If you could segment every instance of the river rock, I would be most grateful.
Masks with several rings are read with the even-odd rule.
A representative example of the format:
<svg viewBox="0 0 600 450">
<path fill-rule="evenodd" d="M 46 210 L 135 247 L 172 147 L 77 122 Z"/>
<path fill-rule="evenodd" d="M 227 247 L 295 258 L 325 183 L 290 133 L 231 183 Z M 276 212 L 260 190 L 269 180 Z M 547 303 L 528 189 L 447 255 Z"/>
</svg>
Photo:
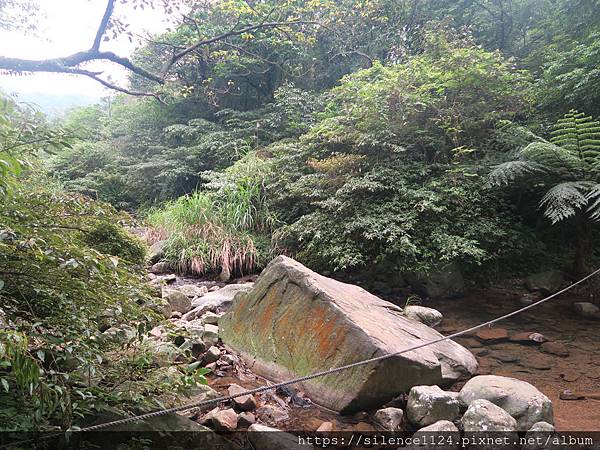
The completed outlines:
<svg viewBox="0 0 600 450">
<path fill-rule="evenodd" d="M 242 413 L 238 415 L 238 428 L 247 428 L 251 426 L 252 424 L 256 423 L 256 419 L 254 414 L 250 412 L 242 412 Z"/>
<path fill-rule="evenodd" d="M 378 410 L 374 415 L 374 419 L 375 425 L 379 427 L 383 431 L 396 431 L 400 429 L 404 414 L 403 409 L 393 407 L 389 407 Z"/>
<path fill-rule="evenodd" d="M 166 241 L 162 240 L 156 242 L 150 246 L 147 255 L 150 264 L 154 264 L 159 262 L 163 258 L 164 254 L 164 250 Z"/>
<path fill-rule="evenodd" d="M 254 448 L 262 450 L 309 450 L 314 449 L 314 447 L 300 441 L 298 437 L 292 434 L 281 431 L 275 428 L 255 423 L 248 428 L 248 438 L 254 447 Z"/>
<path fill-rule="evenodd" d="M 254 396 L 249 394 L 234 398 L 233 402 L 238 409 L 242 411 L 250 411 L 256 409 L 257 405 Z M 228 389 L 228 394 L 231 396 L 242 393 L 247 390 L 242 387 L 236 384 L 231 384 Z"/>
<path fill-rule="evenodd" d="M 521 450 L 556 450 L 561 449 L 561 445 L 551 442 L 555 439 L 561 439 L 556 431 L 554 426 L 546 422 L 538 422 L 533 425 L 530 430 L 528 430 L 524 437 L 524 443 Z M 548 441 L 549 445 L 545 445 Z"/>
<path fill-rule="evenodd" d="M 407 449 L 422 448 L 434 448 L 437 450 L 453 450 L 459 448 L 460 438 L 460 432 L 454 423 L 446 420 L 441 420 L 420 429 L 412 436 L 412 444 L 406 447 Z"/>
<path fill-rule="evenodd" d="M 176 289 L 184 294 L 189 297 L 193 298 L 197 297 L 201 297 L 208 292 L 208 288 L 205 286 L 201 286 L 193 284 L 186 284 L 184 285 L 179 285 Z"/>
<path fill-rule="evenodd" d="M 419 427 L 422 427 L 430 425 L 441 420 L 447 420 L 452 421 L 458 418 L 460 414 L 460 407 L 456 395 L 449 394 L 445 392 L 437 386 L 415 386 L 410 391 L 406 408 L 407 416 L 411 423 Z"/>
<path fill-rule="evenodd" d="M 213 346 L 217 344 L 219 337 L 219 327 L 215 325 L 209 324 L 205 324 L 203 328 L 202 339 L 204 343 L 208 346 Z"/>
<path fill-rule="evenodd" d="M 212 415 L 212 422 L 214 427 L 216 431 L 234 431 L 237 427 L 238 418 L 237 414 L 233 409 L 229 408 L 230 409 L 226 409 L 218 411 Z"/>
<path fill-rule="evenodd" d="M 262 406 L 256 410 L 256 414 L 261 421 L 269 425 L 275 426 L 281 422 L 285 421 L 289 419 L 289 415 L 286 410 L 280 407 L 268 404 Z"/>
<path fill-rule="evenodd" d="M 201 297 L 197 297 L 192 300 L 192 310 L 182 317 L 186 320 L 191 320 L 202 317 L 206 312 L 221 313 L 227 311 L 231 306 L 236 295 L 241 292 L 247 292 L 253 287 L 254 283 L 245 283 L 241 284 L 234 284 L 228 285 L 216 291 L 209 292 Z"/>
<path fill-rule="evenodd" d="M 559 271 L 551 270 L 549 271 L 543 272 L 531 275 L 526 278 L 525 283 L 526 288 L 531 291 L 540 291 L 545 294 L 550 294 L 559 290 L 564 283 L 564 279 L 563 274 Z"/>
<path fill-rule="evenodd" d="M 435 309 L 416 305 L 411 305 L 404 308 L 403 311 L 404 315 L 408 318 L 425 324 L 431 327 L 435 326 L 441 323 L 443 319 L 442 313 Z"/>
<path fill-rule="evenodd" d="M 163 297 L 171 306 L 172 311 L 177 311 L 183 314 L 187 313 L 191 308 L 191 300 L 183 293 L 177 290 L 167 289 L 163 289 Z"/>
<path fill-rule="evenodd" d="M 160 274 L 164 274 L 169 272 L 171 268 L 170 267 L 169 263 L 165 262 L 158 262 L 154 264 L 147 270 L 151 273 L 159 275 Z"/>
<path fill-rule="evenodd" d="M 222 341 L 237 350 L 257 374 L 273 380 L 282 381 L 295 377 L 377 356 L 395 352 L 442 337 L 439 333 L 423 324 L 405 318 L 400 308 L 373 295 L 358 286 L 347 284 L 319 275 L 290 258 L 281 255 L 270 263 L 261 274 L 252 290 L 237 296 L 232 310 L 220 319 Z M 302 384 L 302 390 L 310 397 L 325 406 L 338 411 L 349 412 L 379 407 L 415 385 L 428 384 L 445 384 L 475 373 L 477 369 L 476 358 L 466 349 L 453 341 L 443 341 L 421 349 L 347 371 L 308 381 Z"/>
<path fill-rule="evenodd" d="M 521 332 L 510 336 L 509 340 L 512 342 L 516 342 L 522 344 L 539 344 L 547 341 L 548 339 L 543 335 L 539 333 L 533 332 Z"/>
<path fill-rule="evenodd" d="M 459 398 L 460 402 L 466 405 L 470 405 L 475 401 L 482 399 L 487 400 L 502 408 L 516 420 L 520 431 L 528 431 L 534 423 L 542 421 L 553 423 L 553 411 L 551 401 L 532 385 L 524 381 L 512 378 L 492 375 L 476 376 L 468 381 L 460 392 Z"/>
<path fill-rule="evenodd" d="M 489 343 L 492 342 L 497 342 L 502 341 L 508 339 L 508 333 L 506 329 L 500 328 L 483 328 L 476 331 L 475 336 L 482 341 Z"/>
<path fill-rule="evenodd" d="M 546 342 L 541 345 L 540 349 L 542 352 L 562 357 L 566 357 L 569 356 L 570 352 L 566 345 L 556 342 Z"/>
<path fill-rule="evenodd" d="M 517 423 L 515 419 L 503 409 L 484 399 L 480 399 L 472 402 L 465 413 L 461 420 L 463 426 L 465 439 L 476 440 L 467 448 L 482 449 L 513 449 L 518 446 L 504 443 L 497 445 L 489 445 L 489 441 L 484 445 L 479 443 L 478 438 L 493 438 L 508 439 L 508 442 L 519 442 L 517 431 Z"/>
<path fill-rule="evenodd" d="M 203 360 L 204 363 L 207 364 L 213 363 L 219 360 L 220 356 L 220 350 L 219 348 L 215 346 L 210 346 L 204 355 Z"/>
<path fill-rule="evenodd" d="M 465 289 L 465 285 L 460 266 L 457 263 L 453 262 L 436 269 L 432 269 L 429 273 L 405 273 L 404 276 L 414 291 L 420 295 L 433 298 L 449 298 L 463 293 Z"/>
<path fill-rule="evenodd" d="M 573 307 L 576 313 L 580 316 L 586 318 L 600 318 L 600 307 L 589 302 L 577 302 L 573 303 Z"/>
</svg>

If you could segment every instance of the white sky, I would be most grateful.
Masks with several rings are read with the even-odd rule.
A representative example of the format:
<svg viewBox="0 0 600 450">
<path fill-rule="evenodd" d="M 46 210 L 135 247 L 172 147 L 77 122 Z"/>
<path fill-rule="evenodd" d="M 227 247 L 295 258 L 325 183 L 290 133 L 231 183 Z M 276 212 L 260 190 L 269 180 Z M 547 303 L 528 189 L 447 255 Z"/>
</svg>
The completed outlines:
<svg viewBox="0 0 600 450">
<path fill-rule="evenodd" d="M 106 5 L 106 0 L 35 0 L 40 6 L 41 11 L 37 36 L 15 31 L 11 32 L 0 30 L 0 55 L 30 59 L 42 59 L 69 55 L 90 48 Z M 37 74 L 22 76 L 0 75 L 0 90 L 10 93 L 63 95 L 74 94 L 89 97 L 102 97 L 110 92 L 98 83 L 85 77 L 61 74 Z M 157 9 L 133 10 L 131 6 L 116 3 L 114 15 L 125 18 L 132 32 L 143 35 L 146 31 L 154 33 L 163 31 L 169 26 L 163 10 Z M 139 43 L 130 43 L 126 36 L 122 36 L 115 41 L 102 42 L 101 49 L 113 51 L 121 56 L 129 56 Z M 112 79 L 124 84 L 124 71 L 110 63 L 95 63 L 89 68 L 106 70 L 105 76 L 110 74 Z"/>
</svg>

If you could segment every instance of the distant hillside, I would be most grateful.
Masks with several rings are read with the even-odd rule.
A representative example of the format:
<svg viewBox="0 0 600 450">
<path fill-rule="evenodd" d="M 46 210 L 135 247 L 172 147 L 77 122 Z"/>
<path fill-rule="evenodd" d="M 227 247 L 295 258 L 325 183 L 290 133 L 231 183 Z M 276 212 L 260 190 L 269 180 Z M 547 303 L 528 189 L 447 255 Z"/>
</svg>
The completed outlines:
<svg viewBox="0 0 600 450">
<path fill-rule="evenodd" d="M 78 94 L 51 94 L 43 92 L 24 92 L 18 94 L 18 97 L 21 101 L 35 104 L 38 108 L 50 116 L 60 116 L 67 110 L 73 107 L 79 106 L 83 106 L 96 103 L 100 100 L 100 96 L 90 96 Z"/>
</svg>

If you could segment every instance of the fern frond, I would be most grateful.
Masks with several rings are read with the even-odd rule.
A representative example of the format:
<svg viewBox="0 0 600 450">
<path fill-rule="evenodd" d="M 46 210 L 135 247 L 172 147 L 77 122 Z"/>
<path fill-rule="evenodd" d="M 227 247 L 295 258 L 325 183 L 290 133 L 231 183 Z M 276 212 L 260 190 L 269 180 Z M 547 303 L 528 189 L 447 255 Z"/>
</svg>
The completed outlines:
<svg viewBox="0 0 600 450">
<path fill-rule="evenodd" d="M 500 186 L 505 186 L 510 184 L 519 178 L 523 178 L 528 175 L 536 173 L 543 173 L 548 172 L 546 168 L 540 164 L 531 161 L 523 160 L 514 160 L 494 166 L 493 169 L 488 176 L 486 183 L 487 187 Z"/>
<path fill-rule="evenodd" d="M 587 210 L 589 216 L 592 220 L 596 221 L 600 220 L 600 184 L 595 184 L 589 190 L 586 195 L 586 200 L 587 198 L 589 204 Z"/>
<path fill-rule="evenodd" d="M 559 146 L 548 142 L 533 142 L 523 149 L 520 153 L 520 157 L 524 160 L 530 161 L 546 167 L 550 171 L 557 171 L 566 170 L 570 172 L 576 171 L 583 168 L 583 161 L 579 158 L 577 153 L 568 148 Z"/>
<path fill-rule="evenodd" d="M 600 162 L 600 122 L 592 120 L 593 118 L 582 113 L 572 110 L 556 123 L 551 134 L 550 142 L 574 154 L 587 165 L 594 166 Z"/>
<path fill-rule="evenodd" d="M 584 207 L 588 205 L 587 193 L 593 184 L 588 182 L 565 182 L 552 187 L 544 196 L 540 202 L 539 207 L 545 208 L 544 215 L 547 218 L 554 224 L 573 216 Z"/>
</svg>

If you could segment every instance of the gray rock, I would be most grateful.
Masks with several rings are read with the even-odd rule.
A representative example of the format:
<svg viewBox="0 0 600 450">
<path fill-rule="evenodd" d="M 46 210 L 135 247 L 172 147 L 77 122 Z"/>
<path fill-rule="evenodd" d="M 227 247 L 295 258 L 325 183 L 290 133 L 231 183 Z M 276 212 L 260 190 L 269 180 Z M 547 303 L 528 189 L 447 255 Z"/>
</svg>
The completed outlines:
<svg viewBox="0 0 600 450">
<path fill-rule="evenodd" d="M 417 426 L 422 427 L 430 425 L 441 420 L 454 421 L 460 416 L 460 405 L 455 395 L 447 393 L 437 386 L 415 386 L 410 391 L 406 408 L 407 416 L 411 423 Z"/>
<path fill-rule="evenodd" d="M 163 241 L 158 241 L 151 245 L 149 248 L 147 255 L 150 264 L 155 264 L 159 262 L 163 258 L 164 254 L 164 250 L 166 241 L 162 240 Z"/>
<path fill-rule="evenodd" d="M 472 402 L 467 410 L 461 420 L 463 426 L 465 439 L 473 440 L 472 444 L 467 448 L 480 449 L 507 449 L 517 448 L 519 443 L 516 420 L 501 408 L 486 400 L 480 399 Z M 481 438 L 490 438 L 507 439 L 507 443 L 499 441 L 497 445 L 491 445 L 487 441 L 484 445 L 477 440 Z M 515 441 L 517 445 L 511 445 Z"/>
<path fill-rule="evenodd" d="M 189 298 L 183 293 L 177 290 L 167 289 L 163 289 L 163 297 L 171 306 L 172 311 L 177 311 L 183 314 L 187 313 L 191 308 L 191 302 Z"/>
<path fill-rule="evenodd" d="M 207 293 L 208 293 L 208 288 L 205 286 L 201 286 L 193 284 L 187 284 L 183 285 L 179 285 L 176 289 L 184 294 L 189 297 L 193 298 L 197 297 L 201 297 Z"/>
<path fill-rule="evenodd" d="M 215 346 L 210 346 L 212 347 L 209 347 L 205 354 L 203 358 L 203 360 L 205 364 L 209 364 L 218 361 L 220 357 L 220 352 L 219 348 Z"/>
<path fill-rule="evenodd" d="M 526 288 L 531 291 L 540 291 L 545 294 L 550 294 L 559 290 L 564 283 L 564 279 L 563 275 L 560 271 L 550 270 L 551 271 L 542 272 L 528 276 L 525 281 Z"/>
<path fill-rule="evenodd" d="M 546 422 L 538 422 L 532 426 L 530 430 L 528 430 L 524 437 L 524 442 L 521 450 L 557 450 L 562 449 L 561 440 L 559 435 L 556 431 L 554 426 Z"/>
<path fill-rule="evenodd" d="M 149 272 L 155 274 L 164 274 L 170 271 L 170 267 L 169 263 L 165 262 L 157 262 L 150 267 Z"/>
<path fill-rule="evenodd" d="M 403 309 L 404 315 L 408 318 L 425 324 L 431 327 L 435 326 L 441 323 L 443 319 L 442 313 L 435 309 L 416 305 L 409 305 Z"/>
<path fill-rule="evenodd" d="M 292 434 L 283 432 L 275 428 L 259 424 L 252 424 L 248 429 L 248 438 L 254 447 L 254 448 L 262 450 L 310 450 L 315 448 L 311 445 L 308 445 L 301 442 L 298 437 Z"/>
<path fill-rule="evenodd" d="M 430 425 L 422 428 L 415 433 L 412 437 L 412 444 L 406 447 L 410 449 L 419 448 L 434 448 L 437 450 L 453 450 L 459 448 L 460 438 L 460 432 L 454 423 L 446 420 L 442 420 Z"/>
<path fill-rule="evenodd" d="M 465 291 L 465 286 L 464 281 L 460 267 L 457 262 L 452 262 L 437 269 L 433 269 L 428 273 L 406 273 L 404 275 L 413 290 L 422 296 L 434 298 L 449 298 L 460 294 Z"/>
<path fill-rule="evenodd" d="M 148 339 L 143 341 L 146 348 L 152 355 L 153 362 L 162 368 L 173 364 L 177 358 L 183 352 L 173 344 L 166 342 L 155 341 Z"/>
<path fill-rule="evenodd" d="M 400 429 L 402 421 L 404 414 L 403 410 L 399 408 L 389 407 L 376 411 L 374 418 L 375 425 L 383 431 L 396 431 Z"/>
<path fill-rule="evenodd" d="M 255 398 L 251 395 L 243 395 L 233 399 L 233 402 L 236 408 L 241 411 L 250 411 L 255 410 L 257 406 Z M 228 394 L 231 396 L 244 392 L 246 389 L 236 384 L 231 384 L 228 389 Z"/>
<path fill-rule="evenodd" d="M 350 363 L 377 355 L 387 354 L 442 337 L 439 333 L 423 324 L 409 320 L 403 316 L 400 308 L 373 295 L 358 286 L 343 283 L 320 275 L 289 258 L 281 256 L 273 260 L 261 274 L 253 290 L 237 296 L 232 310 L 219 319 L 220 336 L 224 343 L 236 350 L 252 367 L 254 372 L 271 380 L 282 381 L 296 376 Z M 368 366 L 358 367 L 350 371 L 302 383 L 302 390 L 322 405 L 344 413 L 379 407 L 415 385 L 447 383 L 477 372 L 477 360 L 467 349 L 452 341 L 444 341 L 419 350 L 395 356 Z M 296 371 L 300 363 L 302 371 Z"/>
<path fill-rule="evenodd" d="M 219 318 L 223 315 L 221 314 L 217 314 L 210 312 L 208 312 L 203 315 L 200 319 L 204 324 L 218 325 Z"/>
<path fill-rule="evenodd" d="M 268 404 L 262 406 L 256 410 L 256 414 L 260 421 L 269 425 L 274 426 L 280 423 L 289 419 L 289 414 L 283 408 Z"/>
<path fill-rule="evenodd" d="M 192 300 L 192 310 L 183 316 L 185 320 L 192 320 L 203 316 L 206 312 L 221 313 L 227 311 L 233 303 L 233 300 L 237 293 L 250 291 L 255 283 L 245 283 L 243 284 L 234 284 L 228 285 L 216 291 L 205 294 L 201 297 L 197 297 Z"/>
<path fill-rule="evenodd" d="M 215 325 L 209 324 L 205 324 L 203 328 L 202 339 L 207 346 L 216 345 L 218 341 L 219 337 L 219 327 Z"/>
<path fill-rule="evenodd" d="M 573 307 L 576 313 L 580 316 L 586 318 L 600 318 L 600 307 L 589 302 L 577 302 L 573 303 Z"/>
<path fill-rule="evenodd" d="M 480 399 L 485 399 L 502 408 L 516 420 L 520 431 L 527 431 L 537 422 L 543 421 L 553 423 L 553 412 L 551 400 L 533 386 L 527 382 L 512 378 L 492 375 L 481 375 L 473 378 L 466 383 L 460 392 L 459 400 L 464 404 L 469 405 Z"/>
</svg>

